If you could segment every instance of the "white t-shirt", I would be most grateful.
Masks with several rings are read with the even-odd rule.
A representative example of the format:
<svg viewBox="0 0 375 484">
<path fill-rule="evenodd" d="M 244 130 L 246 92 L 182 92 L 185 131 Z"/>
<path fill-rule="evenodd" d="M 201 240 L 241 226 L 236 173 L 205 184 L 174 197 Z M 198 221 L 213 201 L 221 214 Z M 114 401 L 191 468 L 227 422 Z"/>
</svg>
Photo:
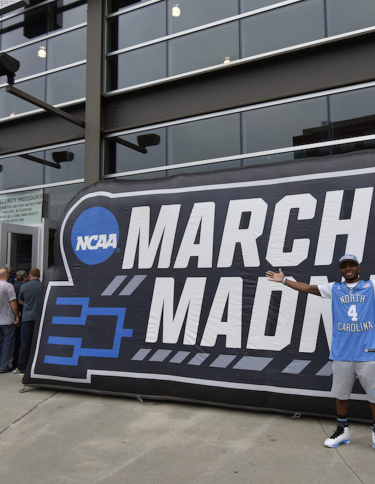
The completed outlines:
<svg viewBox="0 0 375 484">
<path fill-rule="evenodd" d="M 10 301 L 16 300 L 15 292 L 13 285 L 9 283 L 4 281 L 0 281 L 0 325 L 9 325 L 15 323 L 15 316 L 10 304 Z"/>
</svg>

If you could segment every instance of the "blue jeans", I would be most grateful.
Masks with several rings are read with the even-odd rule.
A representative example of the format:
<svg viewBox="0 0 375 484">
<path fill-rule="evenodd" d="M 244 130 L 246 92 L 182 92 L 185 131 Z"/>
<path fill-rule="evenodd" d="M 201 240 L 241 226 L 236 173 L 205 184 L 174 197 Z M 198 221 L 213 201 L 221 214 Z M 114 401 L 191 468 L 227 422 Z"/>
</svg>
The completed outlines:
<svg viewBox="0 0 375 484">
<path fill-rule="evenodd" d="M 21 323 L 21 343 L 19 353 L 17 366 L 20 371 L 25 372 L 29 357 L 35 321 L 25 321 Z"/>
<path fill-rule="evenodd" d="M 0 365 L 0 370 L 4 370 L 8 367 L 11 356 L 11 351 L 13 348 L 13 343 L 15 331 L 15 327 L 14 323 L 9 325 L 0 325 L 0 346 L 1 350 Z"/>
</svg>

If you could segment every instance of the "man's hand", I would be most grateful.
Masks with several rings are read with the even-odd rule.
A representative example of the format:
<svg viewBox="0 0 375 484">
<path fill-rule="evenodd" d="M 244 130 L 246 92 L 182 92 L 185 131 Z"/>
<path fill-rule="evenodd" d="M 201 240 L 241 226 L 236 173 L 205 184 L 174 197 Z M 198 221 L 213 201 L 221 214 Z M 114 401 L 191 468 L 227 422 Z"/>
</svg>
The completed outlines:
<svg viewBox="0 0 375 484">
<path fill-rule="evenodd" d="M 282 283 L 285 276 L 280 267 L 279 269 L 279 273 L 271 272 L 273 271 L 268 271 L 266 272 L 266 276 L 267 276 L 269 281 L 272 281 Z"/>
<path fill-rule="evenodd" d="M 20 324 L 20 317 L 18 316 L 16 316 L 16 319 L 14 323 L 15 326 L 19 326 Z"/>
</svg>

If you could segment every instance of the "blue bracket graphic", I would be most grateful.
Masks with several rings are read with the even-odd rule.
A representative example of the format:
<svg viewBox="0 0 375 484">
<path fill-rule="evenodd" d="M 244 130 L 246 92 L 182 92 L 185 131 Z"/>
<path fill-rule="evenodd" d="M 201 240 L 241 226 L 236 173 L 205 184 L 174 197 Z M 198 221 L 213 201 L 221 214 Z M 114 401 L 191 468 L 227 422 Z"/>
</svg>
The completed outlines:
<svg viewBox="0 0 375 484">
<path fill-rule="evenodd" d="M 67 298 L 61 297 L 56 299 L 56 304 L 69 306 L 74 305 L 78 305 L 82 306 L 81 316 L 77 317 L 63 317 L 55 316 L 52 320 L 52 324 L 69 325 L 86 325 L 87 316 L 93 315 L 106 316 L 117 316 L 117 321 L 113 345 L 112 349 L 82 348 L 82 338 L 66 337 L 60 337 L 50 336 L 48 340 L 48 344 L 74 346 L 73 355 L 70 357 L 62 357 L 46 355 L 44 359 L 45 363 L 61 365 L 77 366 L 79 357 L 82 356 L 108 358 L 118 358 L 119 354 L 121 339 L 124 337 L 132 337 L 133 329 L 124 329 L 123 326 L 126 312 L 126 308 L 89 308 L 90 298 Z"/>
</svg>

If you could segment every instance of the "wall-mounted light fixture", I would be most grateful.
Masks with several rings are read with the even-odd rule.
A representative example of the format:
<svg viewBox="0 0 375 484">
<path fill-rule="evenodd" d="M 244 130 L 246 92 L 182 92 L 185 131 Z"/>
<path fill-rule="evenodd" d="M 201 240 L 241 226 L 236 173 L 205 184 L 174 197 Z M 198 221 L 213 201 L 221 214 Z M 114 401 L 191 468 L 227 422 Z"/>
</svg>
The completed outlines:
<svg viewBox="0 0 375 484">
<path fill-rule="evenodd" d="M 228 64 L 232 61 L 230 61 L 230 57 L 228 56 L 226 56 L 224 62 L 224 64 Z"/>
<path fill-rule="evenodd" d="M 38 52 L 38 57 L 42 58 L 46 58 L 46 48 L 43 46 L 41 46 Z"/>
<path fill-rule="evenodd" d="M 5 75 L 7 76 L 7 80 L 9 85 L 13 85 L 14 84 L 14 80 L 15 74 L 18 70 L 20 66 L 20 62 L 6 53 L 0 53 L 0 76 L 4 76 Z"/>
<path fill-rule="evenodd" d="M 12 112 L 12 114 L 11 112 L 9 116 L 11 117 L 14 117 L 16 113 L 15 112 Z"/>
<path fill-rule="evenodd" d="M 54 162 L 60 164 L 60 163 L 69 162 L 73 161 L 74 157 L 74 153 L 67 151 L 54 151 L 56 152 L 52 152 L 52 158 Z"/>
<path fill-rule="evenodd" d="M 172 16 L 175 17 L 179 17 L 181 15 L 181 11 L 179 7 L 179 4 L 177 4 L 173 6 L 172 11 Z"/>
<path fill-rule="evenodd" d="M 138 145 L 135 144 L 116 136 L 112 138 L 115 142 L 134 150 L 144 154 L 148 153 L 146 147 L 150 146 L 159 145 L 160 141 L 160 136 L 154 133 L 142 135 L 137 136 Z"/>
</svg>

